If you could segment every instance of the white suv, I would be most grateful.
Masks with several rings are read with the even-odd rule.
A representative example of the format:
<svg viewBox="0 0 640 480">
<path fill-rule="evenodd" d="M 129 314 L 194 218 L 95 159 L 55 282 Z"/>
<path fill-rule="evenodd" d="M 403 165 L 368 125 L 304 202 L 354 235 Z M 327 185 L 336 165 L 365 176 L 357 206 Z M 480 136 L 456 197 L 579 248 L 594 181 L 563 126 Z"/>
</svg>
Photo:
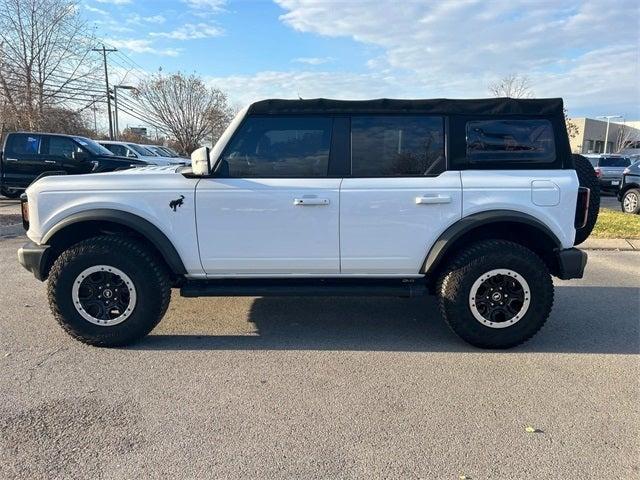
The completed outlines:
<svg viewBox="0 0 640 480">
<path fill-rule="evenodd" d="M 573 246 L 590 233 L 589 189 L 580 187 L 567 137 L 561 99 L 403 100 L 343 101 L 319 100 L 267 100 L 254 103 L 240 112 L 212 150 L 200 149 L 192 154 L 192 167 L 147 167 L 105 174 L 44 177 L 30 186 L 23 198 L 24 221 L 30 241 L 18 253 L 20 263 L 42 280 L 49 278 L 48 297 L 56 320 L 76 339 L 97 346 L 118 346 L 136 341 L 152 330 L 166 312 L 172 286 L 184 296 L 349 295 L 416 296 L 430 292 L 438 295 L 441 314 L 455 332 L 476 347 L 507 348 L 527 340 L 541 328 L 553 306 L 552 274 L 562 279 L 582 277 L 587 255 Z"/>
</svg>

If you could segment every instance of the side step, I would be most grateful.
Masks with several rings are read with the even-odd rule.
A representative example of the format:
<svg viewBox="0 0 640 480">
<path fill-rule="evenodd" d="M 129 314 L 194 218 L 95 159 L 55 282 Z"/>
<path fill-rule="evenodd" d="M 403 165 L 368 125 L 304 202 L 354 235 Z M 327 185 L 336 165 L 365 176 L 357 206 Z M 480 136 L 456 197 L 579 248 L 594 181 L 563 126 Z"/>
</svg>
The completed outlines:
<svg viewBox="0 0 640 480">
<path fill-rule="evenodd" d="M 426 295 L 427 289 L 424 279 L 299 279 L 234 279 L 190 280 L 181 287 L 180 292 L 181 296 L 186 297 L 221 296 L 380 296 L 413 297 Z"/>
</svg>

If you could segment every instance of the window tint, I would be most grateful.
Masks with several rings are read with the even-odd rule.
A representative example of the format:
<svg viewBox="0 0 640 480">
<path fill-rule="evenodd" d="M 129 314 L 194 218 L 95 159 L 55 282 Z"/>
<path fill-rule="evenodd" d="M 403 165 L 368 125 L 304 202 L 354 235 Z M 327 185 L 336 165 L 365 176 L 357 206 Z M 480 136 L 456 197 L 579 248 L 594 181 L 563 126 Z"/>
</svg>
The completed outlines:
<svg viewBox="0 0 640 480">
<path fill-rule="evenodd" d="M 127 149 L 125 146 L 117 144 L 105 144 L 104 146 L 115 155 L 118 156 L 127 156 Z"/>
<path fill-rule="evenodd" d="M 436 175 L 445 170 L 443 118 L 439 117 L 413 116 L 353 116 L 351 122 L 352 175 L 356 177 L 378 177 Z"/>
<path fill-rule="evenodd" d="M 514 162 L 523 161 L 539 163 L 551 163 L 555 161 L 555 151 L 553 131 L 550 121 L 544 120 L 485 120 L 468 122 L 466 127 L 467 147 L 467 158 L 472 162 Z"/>
<path fill-rule="evenodd" d="M 64 137 L 59 137 L 53 136 L 49 138 L 49 155 L 54 156 L 63 157 L 69 159 L 73 159 L 73 153 L 81 151 L 80 147 L 73 142 L 70 138 Z"/>
<path fill-rule="evenodd" d="M 39 135 L 23 134 L 11 134 L 7 143 L 6 149 L 8 154 L 23 155 L 36 154 L 40 153 L 41 138 Z"/>
<path fill-rule="evenodd" d="M 249 117 L 234 135 L 224 154 L 218 171 L 225 176 L 234 177 L 253 177 L 272 178 L 287 177 L 291 178 L 322 177 L 327 175 L 332 121 L 329 117 Z"/>
<path fill-rule="evenodd" d="M 623 157 L 602 157 L 599 162 L 599 166 L 604 167 L 625 167 L 629 166 L 631 162 L 629 158 Z"/>
</svg>

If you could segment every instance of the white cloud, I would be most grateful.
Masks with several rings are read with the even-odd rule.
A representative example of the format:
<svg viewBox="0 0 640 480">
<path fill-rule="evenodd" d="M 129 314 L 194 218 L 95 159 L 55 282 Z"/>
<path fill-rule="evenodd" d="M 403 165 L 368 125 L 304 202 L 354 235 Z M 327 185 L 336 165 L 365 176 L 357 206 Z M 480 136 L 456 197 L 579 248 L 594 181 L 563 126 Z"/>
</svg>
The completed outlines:
<svg viewBox="0 0 640 480">
<path fill-rule="evenodd" d="M 96 2 L 104 4 L 121 5 L 130 4 L 132 0 L 95 0 Z"/>
<path fill-rule="evenodd" d="M 138 53 L 146 53 L 174 57 L 179 55 L 182 50 L 173 48 L 161 49 L 155 48 L 150 40 L 142 39 L 107 39 L 107 43 L 114 46 L 114 47 L 132 51 Z"/>
<path fill-rule="evenodd" d="M 94 13 L 101 15 L 108 15 L 108 12 L 102 9 L 98 8 L 88 5 L 84 5 L 85 10 Z"/>
<path fill-rule="evenodd" d="M 219 11 L 226 4 L 226 0 L 183 0 L 188 6 L 197 9 L 210 9 L 215 11 Z"/>
<path fill-rule="evenodd" d="M 209 38 L 220 36 L 224 34 L 224 31 L 220 28 L 216 26 L 203 23 L 197 24 L 186 24 L 170 32 L 151 32 L 149 36 L 168 38 L 178 40 L 187 40 Z"/>
<path fill-rule="evenodd" d="M 332 61 L 334 59 L 331 57 L 299 57 L 292 60 L 294 62 L 306 64 L 311 65 L 319 65 L 327 63 Z"/>
<path fill-rule="evenodd" d="M 320 3 L 313 0 L 275 0 L 286 11 L 280 18 L 287 25 L 298 31 L 333 37 L 346 37 L 381 50 L 367 64 L 371 72 L 380 75 L 393 73 L 404 84 L 417 84 L 412 93 L 418 96 L 440 96 L 461 97 L 486 96 L 488 83 L 509 73 L 527 74 L 531 79 L 537 95 L 564 96 L 570 108 L 602 104 L 637 104 L 639 92 L 638 81 L 638 34 L 637 23 L 640 7 L 634 0 L 622 0 L 613 4 L 607 0 L 569 0 L 561 2 L 546 0 L 536 2 L 505 0 L 462 0 L 439 2 L 399 2 L 391 0 L 380 0 L 376 2 Z M 337 73 L 337 78 L 344 79 L 346 75 Z"/>
</svg>

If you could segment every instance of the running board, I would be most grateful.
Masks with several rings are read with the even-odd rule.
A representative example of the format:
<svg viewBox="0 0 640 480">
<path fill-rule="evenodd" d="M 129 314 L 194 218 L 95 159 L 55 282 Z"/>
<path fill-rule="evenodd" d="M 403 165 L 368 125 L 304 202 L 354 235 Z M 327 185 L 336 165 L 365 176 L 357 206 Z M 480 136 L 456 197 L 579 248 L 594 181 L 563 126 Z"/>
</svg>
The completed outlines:
<svg viewBox="0 0 640 480">
<path fill-rule="evenodd" d="M 422 279 L 301 279 L 227 279 L 205 280 L 189 280 L 179 289 L 182 297 L 226 296 L 374 296 L 413 297 L 422 296 L 427 294 L 426 282 Z"/>
</svg>

